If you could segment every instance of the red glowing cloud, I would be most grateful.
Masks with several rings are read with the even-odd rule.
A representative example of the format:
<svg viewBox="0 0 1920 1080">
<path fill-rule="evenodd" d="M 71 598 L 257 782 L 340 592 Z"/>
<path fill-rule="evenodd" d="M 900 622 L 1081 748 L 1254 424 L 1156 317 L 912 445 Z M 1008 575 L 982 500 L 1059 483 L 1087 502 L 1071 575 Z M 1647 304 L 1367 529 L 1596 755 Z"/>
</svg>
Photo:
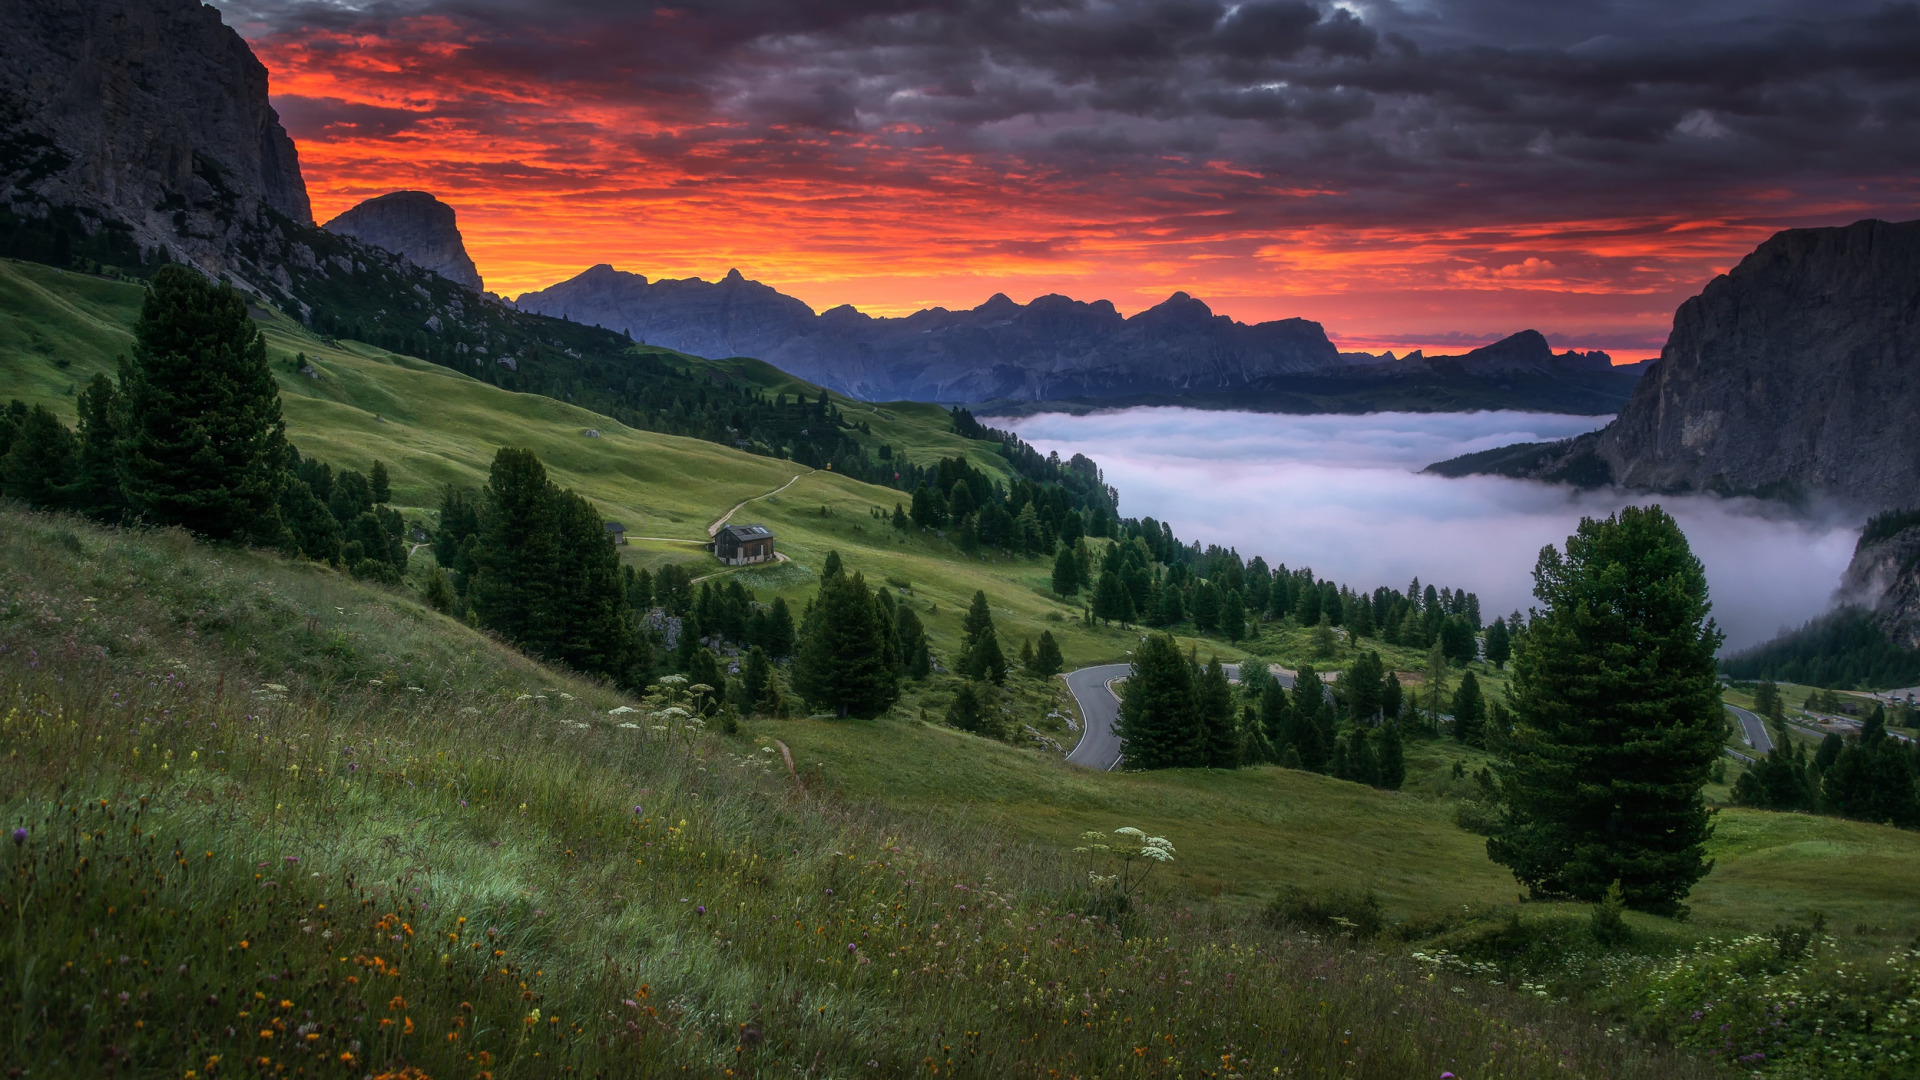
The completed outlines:
<svg viewBox="0 0 1920 1080">
<path fill-rule="evenodd" d="M 594 15 L 583 2 L 562 18 L 506 5 L 314 24 L 255 8 L 235 20 L 271 71 L 274 99 L 297 142 L 317 220 L 395 188 L 427 189 L 452 204 L 488 287 L 512 296 L 605 262 L 654 277 L 717 276 L 734 267 L 823 309 L 846 302 L 877 315 L 1058 292 L 1138 310 L 1182 289 L 1243 321 L 1304 315 L 1348 348 L 1462 348 L 1533 326 L 1560 347 L 1606 348 L 1627 359 L 1655 353 L 1677 304 L 1779 227 L 1913 214 L 1916 170 L 1882 138 L 1871 151 L 1832 136 L 1796 162 L 1774 160 L 1795 134 L 1739 98 L 1767 87 L 1721 86 L 1718 113 L 1692 105 L 1698 74 L 1650 74 L 1620 60 L 1619 89 L 1600 94 L 1514 52 L 1489 54 L 1470 72 L 1331 8 L 1240 26 L 1256 3 L 1131 34 L 1117 15 L 1069 34 L 939 14 L 907 0 L 850 2 L 810 22 L 727 6 Z M 1466 92 L 1470 75 L 1511 98 L 1486 104 Z M 1912 73 L 1881 80 L 1884 100 L 1897 100 Z M 1877 123 L 1913 123 L 1876 104 Z"/>
</svg>

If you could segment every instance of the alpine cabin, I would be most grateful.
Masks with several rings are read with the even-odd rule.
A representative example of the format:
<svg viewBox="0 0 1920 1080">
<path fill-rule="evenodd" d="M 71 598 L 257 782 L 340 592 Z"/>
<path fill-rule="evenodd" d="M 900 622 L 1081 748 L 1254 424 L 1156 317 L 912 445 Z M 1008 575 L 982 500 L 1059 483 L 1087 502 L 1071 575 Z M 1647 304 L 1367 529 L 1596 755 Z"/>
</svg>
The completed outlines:
<svg viewBox="0 0 1920 1080">
<path fill-rule="evenodd" d="M 729 525 L 720 529 L 714 536 L 713 549 L 717 558 L 725 565 L 743 565 L 774 560 L 774 535 L 765 525 L 751 524 L 747 525 Z"/>
</svg>

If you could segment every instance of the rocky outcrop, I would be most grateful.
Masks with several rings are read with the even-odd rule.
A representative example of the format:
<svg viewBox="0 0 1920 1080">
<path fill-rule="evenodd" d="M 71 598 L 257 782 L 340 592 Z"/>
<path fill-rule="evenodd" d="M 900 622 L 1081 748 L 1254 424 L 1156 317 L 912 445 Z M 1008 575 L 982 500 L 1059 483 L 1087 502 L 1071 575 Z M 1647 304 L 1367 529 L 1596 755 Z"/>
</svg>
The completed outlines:
<svg viewBox="0 0 1920 1080">
<path fill-rule="evenodd" d="M 10 152 L 1 163 L 16 212 L 31 215 L 49 206 L 81 206 L 126 223 L 148 244 L 169 243 L 179 230 L 174 217 L 224 192 L 240 215 L 252 219 L 263 207 L 305 224 L 312 216 L 293 143 L 267 100 L 268 73 L 237 33 L 222 24 L 218 10 L 193 0 L 0 0 L 0 100 L 14 115 L 5 118 Z"/>
<path fill-rule="evenodd" d="M 1920 652 L 1920 512 L 1908 511 L 1878 515 L 1863 531 L 1850 564 L 1844 574 L 1837 597 L 1841 603 L 1869 608 L 1873 622 L 1898 648 Z"/>
<path fill-rule="evenodd" d="M 1660 359 L 1648 368 L 1613 424 L 1541 454 L 1496 456 L 1506 467 L 1487 469 L 1540 477 L 1576 475 L 1644 491 L 1745 494 L 1796 501 L 1826 500 L 1869 512 L 1920 504 L 1920 357 L 1920 221 L 1895 224 L 1870 220 L 1843 227 L 1780 232 L 1680 307 Z"/>
<path fill-rule="evenodd" d="M 482 279 L 467 252 L 457 225 L 454 209 L 425 191 L 398 191 L 366 200 L 326 223 L 325 228 L 333 233 L 354 237 L 404 257 L 416 265 L 477 291 L 482 290 Z"/>
<path fill-rule="evenodd" d="M 653 281 L 602 264 L 566 282 L 517 298 L 522 309 L 624 331 L 637 340 L 704 356 L 751 356 L 843 393 L 872 400 L 1027 401 L 1230 390 L 1276 376 L 1344 370 L 1346 366 L 1319 324 L 1298 318 L 1249 325 L 1212 313 L 1205 303 L 1184 293 L 1128 318 L 1106 301 L 1087 303 L 1052 294 L 1022 305 L 1001 294 L 972 310 L 927 309 L 903 318 L 875 318 L 844 306 L 816 314 L 802 302 L 732 271 L 721 281 Z"/>
</svg>

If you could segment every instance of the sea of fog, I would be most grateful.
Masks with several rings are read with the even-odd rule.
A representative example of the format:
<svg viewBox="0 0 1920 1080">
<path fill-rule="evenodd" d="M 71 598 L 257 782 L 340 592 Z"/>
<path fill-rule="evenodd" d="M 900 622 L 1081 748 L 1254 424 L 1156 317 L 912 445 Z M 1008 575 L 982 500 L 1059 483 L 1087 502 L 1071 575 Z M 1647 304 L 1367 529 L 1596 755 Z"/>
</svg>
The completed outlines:
<svg viewBox="0 0 1920 1080">
<path fill-rule="evenodd" d="M 1010 426 L 1042 452 L 1083 453 L 1097 462 L 1121 496 L 1123 514 L 1168 520 L 1181 540 L 1219 544 L 1357 587 L 1406 586 L 1410 579 L 1477 592 L 1486 618 L 1531 604 L 1531 571 L 1544 544 L 1562 544 L 1583 515 L 1603 516 L 1629 503 L 1659 502 L 1680 522 L 1707 571 L 1715 613 L 1732 652 L 1826 611 L 1857 537 L 1859 521 L 1797 517 L 1760 501 L 1709 496 L 1651 497 L 1612 491 L 1580 492 L 1558 486 L 1494 477 L 1446 478 L 1419 473 L 1429 463 L 1513 443 L 1561 439 L 1601 427 L 1609 418 L 1510 412 L 1298 416 L 1151 407 L 1085 415 L 1041 414 L 1012 421 Z"/>
</svg>

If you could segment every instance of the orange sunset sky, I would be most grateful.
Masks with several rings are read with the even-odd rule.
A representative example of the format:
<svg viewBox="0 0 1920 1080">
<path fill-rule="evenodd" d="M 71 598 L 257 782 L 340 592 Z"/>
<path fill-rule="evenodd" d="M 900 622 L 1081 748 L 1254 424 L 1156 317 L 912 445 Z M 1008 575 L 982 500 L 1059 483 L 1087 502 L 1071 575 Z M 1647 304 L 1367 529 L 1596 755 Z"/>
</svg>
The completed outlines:
<svg viewBox="0 0 1920 1080">
<path fill-rule="evenodd" d="M 1059 292 L 1134 312 L 1182 289 L 1241 321 L 1300 316 L 1321 321 L 1341 348 L 1460 350 L 1533 326 L 1560 348 L 1606 348 L 1622 361 L 1657 354 L 1676 305 L 1778 228 L 1915 215 L 1913 75 L 1875 59 L 1871 8 L 1822 7 L 1828 67 L 1772 78 L 1738 19 L 1726 21 L 1720 53 L 1654 16 L 1628 44 L 1595 51 L 1593 26 L 1495 18 L 1511 4 L 1442 4 L 1439 23 L 1394 5 L 1056 3 L 1029 17 L 966 15 L 967 4 L 634 5 L 418 2 L 357 9 L 236 1 L 220 5 L 270 70 L 273 99 L 297 142 L 317 221 L 400 187 L 429 190 L 456 207 L 466 243 L 490 289 L 512 297 L 604 263 L 653 277 L 718 277 L 732 267 L 822 309 L 847 302 L 876 315 Z M 1813 84 L 1856 105 L 1800 101 Z"/>
</svg>

